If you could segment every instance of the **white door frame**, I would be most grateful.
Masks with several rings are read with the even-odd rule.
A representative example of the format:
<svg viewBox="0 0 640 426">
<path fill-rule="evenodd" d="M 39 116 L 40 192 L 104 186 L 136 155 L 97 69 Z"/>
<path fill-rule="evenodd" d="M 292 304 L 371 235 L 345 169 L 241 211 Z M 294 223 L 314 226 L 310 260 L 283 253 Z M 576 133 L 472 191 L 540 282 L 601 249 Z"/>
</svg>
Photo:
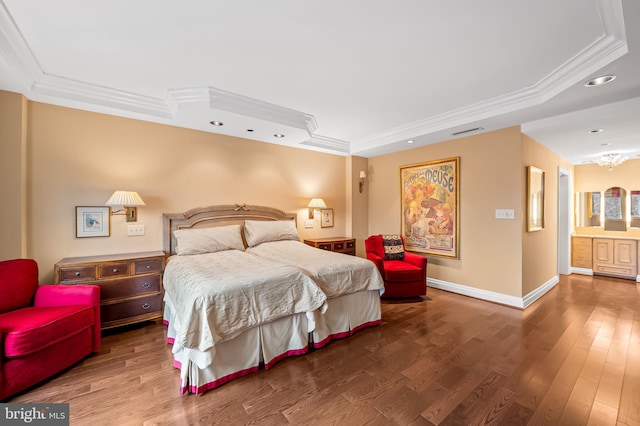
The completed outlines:
<svg viewBox="0 0 640 426">
<path fill-rule="evenodd" d="M 570 182 L 571 176 L 569 171 L 559 166 L 558 171 L 558 239 L 557 243 L 558 257 L 557 264 L 558 274 L 568 275 L 571 274 L 571 218 L 571 203 Z"/>
</svg>

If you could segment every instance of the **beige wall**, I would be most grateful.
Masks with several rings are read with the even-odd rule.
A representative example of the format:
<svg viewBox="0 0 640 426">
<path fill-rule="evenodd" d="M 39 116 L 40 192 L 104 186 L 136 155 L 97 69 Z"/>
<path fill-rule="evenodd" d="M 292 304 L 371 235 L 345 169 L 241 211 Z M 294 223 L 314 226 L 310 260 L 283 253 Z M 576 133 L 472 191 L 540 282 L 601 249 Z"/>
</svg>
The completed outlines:
<svg viewBox="0 0 640 426">
<path fill-rule="evenodd" d="M 595 164 L 591 164 L 575 166 L 575 192 L 601 192 L 603 196 L 608 188 L 616 186 L 624 188 L 628 195 L 631 190 L 640 190 L 640 159 L 633 159 L 627 161 L 610 171 L 606 168 Z M 640 237 L 640 228 L 629 229 L 625 232 L 615 231 L 604 231 L 603 227 L 577 227 L 574 233 L 582 235 L 606 235 L 613 236 Z"/>
<path fill-rule="evenodd" d="M 28 256 L 37 259 L 41 269 L 41 282 L 52 280 L 54 263 L 62 257 L 158 250 L 162 248 L 162 212 L 178 213 L 191 208 L 213 204 L 242 203 L 276 207 L 288 212 L 298 212 L 298 227 L 301 237 L 328 237 L 345 235 L 347 218 L 346 211 L 345 157 L 241 139 L 203 132 L 60 107 L 34 102 L 28 102 L 29 183 Z M 138 224 L 145 224 L 145 236 L 127 237 L 124 216 L 113 216 L 110 238 L 75 238 L 75 206 L 99 206 L 104 204 L 114 190 L 136 190 L 146 202 L 146 207 L 138 207 Z M 334 211 L 334 228 L 320 228 L 318 216 L 312 229 L 304 229 L 304 220 L 308 218 L 306 205 L 312 197 L 322 197 Z"/>
<path fill-rule="evenodd" d="M 522 270 L 522 228 L 523 224 L 522 193 L 524 174 L 522 170 L 522 149 L 520 127 L 513 127 L 501 130 L 390 154 L 369 159 L 369 234 L 390 233 L 400 233 L 400 193 L 399 166 L 452 157 L 460 157 L 460 260 L 429 256 L 428 276 L 439 280 L 518 297 L 522 296 L 521 276 Z M 495 220 L 495 209 L 515 209 L 516 220 Z"/>
<path fill-rule="evenodd" d="M 27 253 L 27 175 L 26 160 L 27 156 L 26 111 L 27 103 L 23 95 L 0 91 L 0 183 L 0 200 L 4 201 L 0 212 L 0 260 L 25 257 Z"/>
<path fill-rule="evenodd" d="M 347 178 L 346 182 L 347 208 L 347 227 L 346 234 L 356 238 L 356 254 L 362 257 L 366 257 L 364 245 L 364 241 L 368 236 L 368 202 L 369 186 L 366 178 L 363 187 L 362 193 L 359 192 L 359 179 L 360 171 L 364 171 L 368 174 L 368 159 L 354 156 L 347 159 L 346 172 Z"/>
<path fill-rule="evenodd" d="M 522 195 L 522 208 L 525 213 L 522 231 L 522 252 L 523 258 L 522 281 L 523 297 L 558 275 L 558 193 L 559 167 L 571 171 L 573 166 L 531 138 L 522 134 L 522 172 L 523 178 Z M 526 220 L 527 196 L 527 187 L 526 170 L 527 166 L 534 166 L 545 171 L 544 218 L 544 227 L 541 231 L 527 232 Z"/>
<path fill-rule="evenodd" d="M 363 240 L 370 234 L 400 232 L 400 195 L 399 168 L 404 165 L 445 158 L 460 157 L 460 259 L 429 256 L 429 278 L 520 298 L 548 281 L 557 271 L 557 167 L 573 167 L 521 133 L 518 126 L 369 159 L 337 156 L 152 123 L 26 101 L 22 96 L 0 91 L 0 107 L 2 111 L 2 152 L 26 166 L 17 170 L 3 167 L 3 191 L 29 206 L 21 216 L 2 217 L 7 229 L 19 228 L 26 222 L 27 237 L 12 237 L 40 264 L 42 282 L 51 281 L 54 263 L 62 257 L 156 250 L 162 247 L 162 212 L 174 213 L 209 204 L 240 203 L 265 205 L 299 213 L 298 228 L 302 238 L 352 236 L 358 239 L 358 254 L 364 256 Z M 138 223 L 146 226 L 143 237 L 127 237 L 124 216 L 113 216 L 109 238 L 75 238 L 75 206 L 100 206 L 116 189 L 137 190 L 148 205 L 138 209 Z M 547 171 L 546 226 L 544 232 L 526 233 L 525 166 L 532 163 Z M 304 229 L 308 201 L 321 196 L 334 211 L 335 227 L 321 228 L 317 217 L 312 229 Z M 495 209 L 515 209 L 516 220 L 495 220 Z M 358 192 L 359 170 L 368 172 L 363 193 Z M 581 180 L 577 170 L 576 182 Z"/>
</svg>

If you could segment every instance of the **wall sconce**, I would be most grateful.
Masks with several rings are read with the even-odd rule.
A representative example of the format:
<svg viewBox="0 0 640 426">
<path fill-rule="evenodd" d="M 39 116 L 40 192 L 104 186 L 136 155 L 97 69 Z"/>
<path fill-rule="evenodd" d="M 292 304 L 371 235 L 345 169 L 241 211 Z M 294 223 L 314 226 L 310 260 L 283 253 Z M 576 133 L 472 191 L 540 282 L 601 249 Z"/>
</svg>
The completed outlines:
<svg viewBox="0 0 640 426">
<path fill-rule="evenodd" d="M 314 211 L 317 209 L 324 208 L 328 208 L 322 198 L 313 198 L 308 205 L 309 215 L 309 219 L 313 219 L 314 217 Z"/>
<path fill-rule="evenodd" d="M 359 174 L 359 192 L 361 193 L 363 192 L 363 188 L 365 181 L 366 176 L 366 172 L 364 171 L 360 171 Z"/>
<path fill-rule="evenodd" d="M 137 206 L 145 206 L 146 204 L 138 194 L 136 191 L 115 191 L 113 194 L 105 204 L 105 205 L 115 207 L 123 207 L 121 209 L 111 213 L 113 215 L 126 215 L 126 222 L 137 222 Z"/>
</svg>

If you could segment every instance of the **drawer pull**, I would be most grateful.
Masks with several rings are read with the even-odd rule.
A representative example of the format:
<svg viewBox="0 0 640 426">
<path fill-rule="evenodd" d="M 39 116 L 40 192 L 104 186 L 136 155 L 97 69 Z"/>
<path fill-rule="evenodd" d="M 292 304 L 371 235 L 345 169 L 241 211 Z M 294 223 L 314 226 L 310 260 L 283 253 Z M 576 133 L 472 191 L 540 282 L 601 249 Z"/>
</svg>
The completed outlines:
<svg viewBox="0 0 640 426">
<path fill-rule="evenodd" d="M 146 269 L 150 269 L 150 267 L 152 266 L 148 265 L 147 264 Z"/>
<path fill-rule="evenodd" d="M 75 276 L 78 277 L 82 276 L 81 275 L 81 273 L 79 272 L 75 272 Z"/>
<path fill-rule="evenodd" d="M 150 288 L 151 285 L 149 285 L 151 284 L 146 282 L 142 284 L 141 287 L 144 288 Z"/>
<path fill-rule="evenodd" d="M 148 303 L 144 303 L 142 306 L 143 310 L 144 308 L 145 310 L 150 308 L 152 306 Z"/>
<path fill-rule="evenodd" d="M 119 272 L 118 271 L 117 267 L 116 269 L 115 267 L 112 272 L 115 273 Z"/>
</svg>

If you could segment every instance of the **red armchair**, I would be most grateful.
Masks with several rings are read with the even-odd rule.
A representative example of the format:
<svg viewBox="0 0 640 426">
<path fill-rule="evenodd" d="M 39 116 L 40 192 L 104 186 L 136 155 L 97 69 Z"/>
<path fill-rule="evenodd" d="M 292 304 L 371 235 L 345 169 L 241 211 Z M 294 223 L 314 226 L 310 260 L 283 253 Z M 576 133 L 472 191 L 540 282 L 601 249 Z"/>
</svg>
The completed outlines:
<svg viewBox="0 0 640 426">
<path fill-rule="evenodd" d="M 385 290 L 382 298 L 405 298 L 426 295 L 427 259 L 426 257 L 404 251 L 404 260 L 387 260 L 385 257 L 385 252 L 382 235 L 373 235 L 365 240 L 366 257 L 376 264 L 384 280 Z M 401 237 L 403 246 L 404 249 L 404 238 Z"/>
<path fill-rule="evenodd" d="M 89 354 L 98 350 L 100 345 L 100 306 L 99 287 L 94 285 L 78 285 L 74 286 L 52 285 L 38 286 L 38 268 L 36 262 L 30 259 L 0 260 L 0 401 L 33 385 L 72 365 Z"/>
</svg>

